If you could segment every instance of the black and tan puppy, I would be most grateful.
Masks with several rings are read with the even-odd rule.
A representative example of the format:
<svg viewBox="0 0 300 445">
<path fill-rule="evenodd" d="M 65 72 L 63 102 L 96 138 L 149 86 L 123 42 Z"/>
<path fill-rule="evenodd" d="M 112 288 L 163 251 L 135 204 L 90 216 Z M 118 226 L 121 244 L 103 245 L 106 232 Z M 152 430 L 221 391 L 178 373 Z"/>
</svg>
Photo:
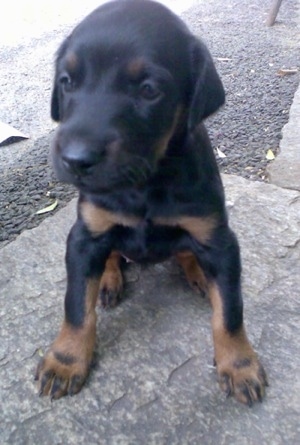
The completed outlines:
<svg viewBox="0 0 300 445">
<path fill-rule="evenodd" d="M 51 111 L 53 119 L 60 122 L 53 145 L 54 164 L 59 180 L 74 184 L 79 190 L 78 218 L 68 237 L 66 260 L 68 279 L 65 301 L 65 317 L 60 333 L 39 365 L 37 372 L 41 395 L 49 395 L 55 399 L 67 394 L 75 394 L 80 390 L 88 374 L 96 339 L 96 318 L 95 305 L 100 294 L 103 306 L 114 306 L 122 290 L 123 281 L 120 265 L 122 256 L 138 262 L 157 262 L 174 255 L 182 267 L 191 286 L 208 292 L 213 309 L 212 324 L 216 365 L 222 390 L 248 405 L 263 398 L 267 382 L 266 375 L 246 336 L 243 324 L 243 307 L 240 285 L 241 268 L 238 243 L 228 224 L 222 184 L 212 149 L 202 120 L 217 110 L 224 102 L 224 91 L 210 55 L 205 46 L 192 35 L 180 19 L 159 3 L 148 0 L 115 0 L 100 7 L 79 24 L 62 45 L 58 53 Z"/>
</svg>

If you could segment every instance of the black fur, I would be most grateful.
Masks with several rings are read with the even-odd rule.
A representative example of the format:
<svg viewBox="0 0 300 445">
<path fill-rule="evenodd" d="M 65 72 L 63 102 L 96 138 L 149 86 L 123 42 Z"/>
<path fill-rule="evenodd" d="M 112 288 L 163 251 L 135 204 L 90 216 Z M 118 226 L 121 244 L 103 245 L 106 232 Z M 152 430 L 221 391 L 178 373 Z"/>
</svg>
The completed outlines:
<svg viewBox="0 0 300 445">
<path fill-rule="evenodd" d="M 88 277 L 100 275 L 110 251 L 115 250 L 136 261 L 160 261 L 182 250 L 189 250 L 194 253 L 209 279 L 215 279 L 222 290 L 226 309 L 225 317 L 228 331 L 236 331 L 242 324 L 242 305 L 239 286 L 240 276 L 239 250 L 234 236 L 228 227 L 222 186 L 213 152 L 202 120 L 217 110 L 224 102 L 224 91 L 210 55 L 204 44 L 195 38 L 178 18 L 162 6 L 150 1 L 128 0 L 115 1 L 101 7 L 84 20 L 63 44 L 58 53 L 51 111 L 53 119 L 61 122 L 53 146 L 53 159 L 58 176 L 61 180 L 72 183 L 80 190 L 80 202 L 88 201 L 109 211 L 141 217 L 144 222 L 136 228 L 117 226 L 96 238 L 87 230 L 79 212 L 78 220 L 69 236 L 67 257 L 68 285 L 65 308 L 67 320 L 75 325 L 81 325 L 84 315 L 84 280 Z M 183 215 L 202 217 L 214 215 L 218 224 L 208 244 L 202 245 L 185 231 L 175 227 L 153 226 L 154 217 L 179 217 Z M 172 125 L 175 111 L 179 106 L 184 116 L 170 140 L 166 151 L 161 158 L 155 159 L 153 147 L 159 137 L 164 135 Z M 125 72 L 131 61 L 140 59 L 145 63 L 144 71 L 135 79 Z M 69 69 L 66 60 L 70 54 L 76 57 L 74 72 Z M 144 97 L 142 87 L 154 90 L 154 98 Z M 114 143 L 118 150 L 110 150 Z"/>
<path fill-rule="evenodd" d="M 242 302 L 240 290 L 240 264 L 238 244 L 228 225 L 222 184 L 211 145 L 202 120 L 218 110 L 225 100 L 224 90 L 207 48 L 190 33 L 182 21 L 164 7 L 152 1 L 127 0 L 111 2 L 99 8 L 84 20 L 65 41 L 58 52 L 51 110 L 52 118 L 61 122 L 53 144 L 53 160 L 58 177 L 62 180 L 74 184 L 80 191 L 78 219 L 69 236 L 67 254 L 68 286 L 65 304 L 66 320 L 76 327 L 83 323 L 85 311 L 85 279 L 102 275 L 107 256 L 115 249 L 134 261 L 144 262 L 164 260 L 179 251 L 188 250 L 194 253 L 208 280 L 214 280 L 220 287 L 225 309 L 224 314 L 227 330 L 236 332 L 242 325 Z M 98 236 L 90 232 L 81 214 L 81 204 L 86 202 L 113 213 L 140 217 L 142 222 L 136 227 L 117 225 Z M 209 240 L 203 244 L 181 228 L 153 224 L 156 217 L 180 218 L 181 216 L 204 217 L 212 216 L 218 222 Z M 175 119 L 176 109 L 180 117 L 173 130 L 166 149 L 158 156 L 155 151 L 156 144 L 168 133 Z"/>
<path fill-rule="evenodd" d="M 223 87 L 207 48 L 191 34 L 181 20 L 163 6 L 150 0 L 115 0 L 99 8 L 78 25 L 62 45 L 57 55 L 55 81 L 52 94 L 51 115 L 59 124 L 53 143 L 52 152 L 55 169 L 60 180 L 76 185 L 79 191 L 78 217 L 68 237 L 66 260 L 68 280 L 65 301 L 65 317 L 60 332 L 38 366 L 36 376 L 40 388 L 39 393 L 56 399 L 68 394 L 73 395 L 80 390 L 88 376 L 96 340 L 96 302 L 99 294 L 104 307 L 115 305 L 121 292 L 123 282 L 120 266 L 120 256 L 143 263 L 161 261 L 174 255 L 182 266 L 192 288 L 208 292 L 213 308 L 212 324 L 215 358 L 221 389 L 228 395 L 233 393 L 238 401 L 251 405 L 255 401 L 261 401 L 268 383 L 266 374 L 247 338 L 243 324 L 243 305 L 240 286 L 241 266 L 238 241 L 228 225 L 223 188 L 213 151 L 203 121 L 208 116 L 218 110 L 225 100 Z"/>
</svg>

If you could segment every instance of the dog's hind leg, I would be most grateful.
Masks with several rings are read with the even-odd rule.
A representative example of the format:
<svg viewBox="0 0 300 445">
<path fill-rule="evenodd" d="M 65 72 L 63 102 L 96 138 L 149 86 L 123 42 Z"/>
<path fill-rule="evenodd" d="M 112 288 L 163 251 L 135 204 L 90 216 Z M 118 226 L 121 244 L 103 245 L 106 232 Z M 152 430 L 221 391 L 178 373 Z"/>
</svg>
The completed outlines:
<svg viewBox="0 0 300 445">
<path fill-rule="evenodd" d="M 207 285 L 207 281 L 205 275 L 198 262 L 195 256 L 192 252 L 187 251 L 183 251 L 176 254 L 176 259 L 182 268 L 184 272 L 189 285 L 195 291 L 200 294 L 204 296 L 207 294 L 208 290 Z"/>
<path fill-rule="evenodd" d="M 101 303 L 104 308 L 109 307 L 114 307 L 117 303 L 123 288 L 123 278 L 120 266 L 121 256 L 119 252 L 113 251 L 107 259 L 105 264 L 105 268 L 100 280 L 99 293 Z"/>
</svg>

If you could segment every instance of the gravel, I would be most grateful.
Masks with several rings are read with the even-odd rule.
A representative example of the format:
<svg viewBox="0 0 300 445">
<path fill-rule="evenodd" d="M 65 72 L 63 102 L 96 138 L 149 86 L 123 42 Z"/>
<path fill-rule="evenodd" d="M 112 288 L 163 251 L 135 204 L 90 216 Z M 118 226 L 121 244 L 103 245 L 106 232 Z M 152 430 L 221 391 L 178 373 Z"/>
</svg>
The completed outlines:
<svg viewBox="0 0 300 445">
<path fill-rule="evenodd" d="M 268 162 L 266 156 L 269 149 L 274 155 L 278 154 L 281 130 L 288 120 L 290 107 L 299 82 L 299 72 L 288 75 L 279 75 L 283 70 L 300 69 L 300 26 L 299 13 L 294 2 L 283 2 L 275 24 L 272 28 L 264 26 L 271 2 L 258 0 L 228 0 L 224 2 L 218 0 L 202 3 L 194 10 L 192 15 L 184 14 L 192 30 L 204 37 L 212 53 L 226 90 L 226 104 L 223 110 L 206 121 L 214 147 L 219 149 L 226 157 L 218 159 L 222 173 L 236 174 L 252 180 L 268 180 L 265 170 Z"/>
<path fill-rule="evenodd" d="M 271 28 L 264 26 L 270 3 L 257 0 L 207 0 L 184 13 L 183 17 L 194 33 L 203 36 L 211 51 L 224 84 L 227 95 L 227 105 L 218 113 L 206 121 L 219 164 L 222 172 L 239 175 L 252 180 L 268 181 L 266 171 L 267 162 L 266 155 L 269 149 L 276 155 L 278 151 L 282 128 L 288 120 L 289 111 L 299 80 L 299 73 L 280 76 L 280 70 L 300 68 L 299 36 L 299 17 L 295 2 L 283 2 L 275 25 Z M 76 193 L 72 186 L 61 184 L 57 182 L 48 161 L 49 145 L 52 136 L 51 132 L 32 141 L 31 150 L 26 150 L 8 167 L 3 161 L 0 167 L 0 247 L 11 241 L 24 230 L 35 227 L 46 217 L 54 212 L 38 215 L 35 212 L 58 200 L 57 210 L 65 205 Z M 221 151 L 225 157 L 219 157 Z"/>
</svg>

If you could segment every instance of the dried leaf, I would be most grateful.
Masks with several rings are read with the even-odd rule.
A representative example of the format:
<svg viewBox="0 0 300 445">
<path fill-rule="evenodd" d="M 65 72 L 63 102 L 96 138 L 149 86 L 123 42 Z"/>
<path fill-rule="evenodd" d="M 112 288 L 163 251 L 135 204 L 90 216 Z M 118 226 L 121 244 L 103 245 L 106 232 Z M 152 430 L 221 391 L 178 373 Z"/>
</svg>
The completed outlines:
<svg viewBox="0 0 300 445">
<path fill-rule="evenodd" d="M 266 157 L 267 160 L 274 160 L 275 158 L 275 156 L 272 150 L 270 148 L 267 152 Z"/>
<path fill-rule="evenodd" d="M 216 60 L 223 62 L 231 61 L 233 59 L 227 58 L 217 57 Z"/>
<path fill-rule="evenodd" d="M 284 77 L 282 76 L 296 74 L 298 71 L 298 69 L 279 69 L 277 73 L 278 75 Z"/>
<path fill-rule="evenodd" d="M 43 357 L 44 355 L 44 353 L 42 349 L 43 348 L 39 348 L 37 351 L 37 352 L 39 356 L 39 357 Z"/>
<path fill-rule="evenodd" d="M 218 147 L 217 149 L 217 153 L 220 159 L 221 158 L 226 158 L 226 154 L 222 152 Z"/>
<path fill-rule="evenodd" d="M 52 211 L 56 208 L 58 204 L 58 200 L 55 200 L 52 204 L 44 208 L 37 211 L 36 214 L 39 215 L 47 213 Z"/>
</svg>

